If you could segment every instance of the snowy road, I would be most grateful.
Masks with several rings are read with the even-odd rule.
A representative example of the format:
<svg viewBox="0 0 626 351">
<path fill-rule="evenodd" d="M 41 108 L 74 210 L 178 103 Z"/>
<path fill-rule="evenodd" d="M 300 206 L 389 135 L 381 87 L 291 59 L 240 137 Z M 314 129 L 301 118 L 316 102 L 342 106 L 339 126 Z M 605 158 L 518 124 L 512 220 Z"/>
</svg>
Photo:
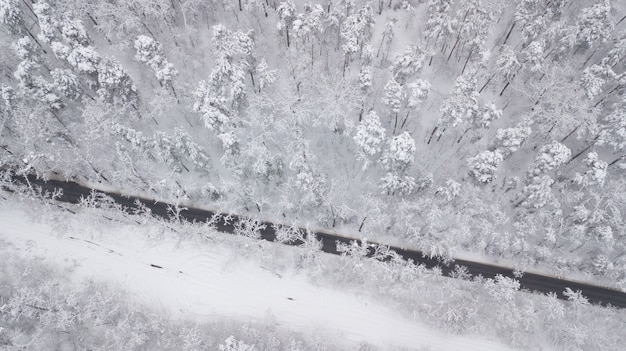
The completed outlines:
<svg viewBox="0 0 626 351">
<path fill-rule="evenodd" d="M 353 295 L 312 285 L 305 277 L 295 274 L 280 276 L 248 261 L 235 258 L 232 252 L 164 240 L 155 245 L 135 239 L 139 226 L 125 233 L 116 232 L 99 241 L 86 236 L 58 237 L 50 225 L 32 223 L 26 213 L 5 204 L 0 207 L 0 244 L 26 257 L 40 257 L 46 262 L 73 268 L 72 279 L 88 279 L 119 284 L 140 302 L 169 313 L 176 318 L 187 318 L 201 321 L 220 316 L 275 323 L 301 332 L 312 332 L 354 344 L 364 341 L 384 347 L 398 346 L 416 349 L 426 347 L 430 350 L 508 350 L 502 344 L 478 338 L 447 335 L 420 323 L 403 318 L 393 311 L 372 301 Z"/>
<path fill-rule="evenodd" d="M 525 272 L 522 277 L 516 277 L 522 289 L 544 293 L 555 293 L 560 299 L 568 299 L 562 292 L 567 288 L 574 290 L 580 290 L 584 296 L 588 298 L 590 302 L 605 305 L 610 304 L 614 306 L 626 308 L 626 293 L 612 289 L 577 281 L 562 279 L 538 272 Z M 492 278 L 499 274 L 510 277 L 515 277 L 514 269 L 482 262 L 457 259 L 447 265 L 442 265 L 438 259 L 426 257 L 417 251 L 392 246 L 391 248 L 402 257 L 424 265 L 430 268 L 438 266 L 448 277 L 456 265 L 464 266 L 471 275 Z M 33 176 L 29 176 L 29 182 L 37 185 L 50 192 L 60 188 L 64 192 L 58 199 L 64 202 L 77 203 L 83 197 L 89 196 L 91 189 L 72 182 L 53 180 L 46 182 Z M 153 215 L 164 218 L 169 217 L 168 204 L 140 198 L 125 197 L 115 193 L 105 193 L 120 204 L 128 208 L 135 208 L 135 200 L 140 200 L 145 206 L 151 210 Z M 316 236 L 322 243 L 322 251 L 338 255 L 336 248 L 336 241 L 347 243 L 354 239 L 327 233 L 317 232 Z M 215 213 L 198 208 L 190 207 L 180 213 L 181 217 L 189 221 L 204 222 Z M 276 237 L 275 231 L 270 223 L 266 223 L 268 227 L 260 232 L 261 238 L 268 241 L 274 241 Z M 218 231 L 232 233 L 234 229 L 233 221 L 226 223 L 219 221 L 215 224 Z M 20 177 L 15 177 L 14 181 L 20 181 Z M 233 216 L 234 220 L 238 220 L 239 216 Z"/>
</svg>

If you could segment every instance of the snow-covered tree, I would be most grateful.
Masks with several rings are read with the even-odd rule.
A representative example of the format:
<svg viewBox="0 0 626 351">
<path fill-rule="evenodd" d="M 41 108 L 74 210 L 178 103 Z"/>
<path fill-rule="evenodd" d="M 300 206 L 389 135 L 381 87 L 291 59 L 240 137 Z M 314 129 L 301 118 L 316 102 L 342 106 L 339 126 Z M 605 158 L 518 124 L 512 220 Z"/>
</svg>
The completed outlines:
<svg viewBox="0 0 626 351">
<path fill-rule="evenodd" d="M 429 16 L 427 24 L 427 29 L 426 36 L 435 48 L 440 42 L 440 40 L 447 40 L 454 34 L 457 21 L 452 15 L 452 0 L 430 0 L 428 4 L 428 12 Z"/>
<path fill-rule="evenodd" d="M 408 132 L 404 132 L 399 135 L 393 137 L 387 140 L 387 144 L 383 152 L 381 159 L 381 163 L 388 174 L 382 177 L 380 185 L 384 192 L 391 195 L 397 194 L 406 195 L 410 194 L 415 189 L 415 180 L 413 177 L 406 175 L 414 160 L 416 147 L 415 142 Z"/>
<path fill-rule="evenodd" d="M 100 55 L 95 51 L 93 47 L 89 46 L 85 47 L 79 46 L 74 48 L 67 57 L 67 60 L 69 63 L 77 72 L 92 75 L 98 73 L 99 66 L 101 59 Z"/>
<path fill-rule="evenodd" d="M 496 149 L 493 152 L 488 150 L 479 152 L 478 154 L 473 157 L 468 158 L 469 174 L 479 182 L 484 184 L 489 183 L 496 179 L 496 172 L 499 165 L 503 160 L 503 156 L 500 151 Z"/>
<path fill-rule="evenodd" d="M 27 60 L 36 63 L 40 62 L 40 49 L 33 40 L 29 36 L 18 38 L 13 45 L 16 54 L 21 60 L 25 61 Z"/>
<path fill-rule="evenodd" d="M 317 38 L 319 39 L 322 34 L 325 14 L 323 7 L 319 4 L 312 4 L 308 3 L 304 5 L 304 12 L 297 15 L 295 20 L 293 20 L 293 31 L 298 38 L 301 38 L 304 46 L 308 42 L 311 46 L 311 58 L 313 61 L 314 53 L 314 39 Z"/>
<path fill-rule="evenodd" d="M 400 110 L 404 96 L 402 87 L 392 76 L 385 86 L 384 91 L 384 95 L 382 99 L 383 103 L 387 106 L 390 111 L 392 116 L 395 115 L 396 117 Z"/>
<path fill-rule="evenodd" d="M 522 123 L 515 127 L 503 129 L 498 129 L 496 135 L 497 142 L 496 143 L 497 148 L 502 152 L 504 158 L 508 158 L 521 147 L 528 138 L 532 131 L 530 127 L 529 123 L 522 122 Z"/>
<path fill-rule="evenodd" d="M 290 47 L 290 39 L 289 30 L 293 25 L 293 23 L 296 17 L 296 8 L 293 0 L 287 0 L 281 2 L 276 9 L 279 19 L 277 27 L 279 31 L 283 32 L 284 30 L 286 37 L 286 41 L 287 47 Z"/>
<path fill-rule="evenodd" d="M 500 95 L 502 95 L 507 87 L 510 85 L 514 78 L 521 68 L 522 64 L 518 60 L 517 55 L 513 48 L 507 45 L 503 45 L 501 48 L 501 52 L 498 58 L 495 63 L 495 75 L 502 77 L 506 82 L 506 83 L 501 92 Z"/>
<path fill-rule="evenodd" d="M 131 78 L 123 67 L 118 62 L 111 58 L 104 58 L 99 63 L 97 68 L 98 84 L 98 94 L 109 100 L 119 99 L 123 103 L 128 103 L 135 104 L 138 97 L 137 94 L 137 90 Z"/>
<path fill-rule="evenodd" d="M 72 18 L 69 14 L 65 14 L 61 23 L 61 32 L 64 39 L 68 44 L 73 47 L 82 46 L 88 46 L 90 42 L 89 37 L 82 21 L 79 19 Z"/>
<path fill-rule="evenodd" d="M 549 175 L 539 175 L 531 178 L 530 182 L 522 188 L 521 194 L 522 200 L 517 203 L 516 206 L 521 205 L 525 207 L 538 209 L 548 205 L 552 205 L 558 208 L 558 203 L 550 187 L 554 184 L 554 180 Z"/>
<path fill-rule="evenodd" d="M 219 351 L 254 351 L 255 349 L 254 345 L 250 345 L 241 340 L 237 340 L 234 336 L 230 336 L 223 343 L 218 346 Z"/>
<path fill-rule="evenodd" d="M 165 87 L 171 87 L 172 82 L 172 78 L 178 74 L 177 70 L 174 68 L 173 64 L 169 63 L 165 57 L 162 46 L 160 43 L 149 37 L 144 35 L 139 35 L 135 41 L 134 46 L 137 51 L 135 58 L 139 61 L 149 66 L 154 72 L 160 84 Z"/>
<path fill-rule="evenodd" d="M 609 0 L 605 0 L 586 8 L 582 9 L 578 15 L 576 25 L 578 29 L 577 38 L 580 43 L 589 48 L 593 47 L 596 42 L 606 43 L 611 37 L 614 28 L 614 24 L 611 20 L 611 6 Z"/>
<path fill-rule="evenodd" d="M 585 172 L 581 174 L 577 172 L 573 180 L 584 187 L 591 185 L 597 185 L 602 186 L 604 183 L 606 177 L 608 164 L 605 162 L 599 159 L 599 155 L 595 152 L 589 152 L 584 161 L 586 165 L 589 169 Z"/>
<path fill-rule="evenodd" d="M 411 77 L 420 71 L 423 66 L 426 55 L 418 46 L 408 46 L 404 52 L 396 57 L 391 68 L 394 79 L 401 84 L 403 84 Z"/>
<path fill-rule="evenodd" d="M 535 72 L 541 70 L 544 59 L 544 49 L 545 43 L 541 40 L 535 40 L 528 45 L 522 52 L 522 60 L 524 64 L 531 72 Z"/>
<path fill-rule="evenodd" d="M 543 146 L 539 149 L 538 154 L 534 162 L 531 166 L 529 173 L 533 178 L 558 167 L 566 163 L 569 159 L 571 155 L 571 150 L 561 143 L 555 141 Z"/>
<path fill-rule="evenodd" d="M 341 36 L 343 39 L 343 43 L 342 47 L 345 59 L 344 62 L 344 69 L 354 58 L 356 53 L 361 54 L 365 45 L 366 45 L 371 38 L 372 34 L 372 29 L 374 22 L 373 11 L 370 5 L 367 4 L 347 17 L 344 21 L 341 28 Z"/>
<path fill-rule="evenodd" d="M 380 183 L 380 187 L 383 191 L 383 194 L 394 195 L 410 195 L 414 190 L 416 186 L 414 178 L 410 176 L 395 174 L 397 173 L 388 172 L 381 178 Z"/>
<path fill-rule="evenodd" d="M 387 21 L 385 24 L 385 28 L 383 32 L 380 44 L 377 51 L 376 58 L 381 54 L 381 49 L 383 52 L 383 57 L 381 60 L 382 63 L 386 58 L 390 49 L 392 41 L 394 37 L 394 21 Z"/>
<path fill-rule="evenodd" d="M 22 20 L 22 13 L 20 8 L 18 0 L 0 0 L 0 22 L 6 25 L 13 32 L 17 31 Z"/>
<path fill-rule="evenodd" d="M 60 97 L 56 94 L 54 92 L 55 85 L 46 81 L 42 76 L 38 76 L 33 79 L 32 86 L 29 90 L 32 92 L 32 97 L 46 106 L 49 110 L 54 111 L 61 109 L 62 105 Z"/>
<path fill-rule="evenodd" d="M 408 107 L 419 111 L 420 106 L 427 98 L 430 91 L 430 83 L 423 79 L 419 79 L 414 82 L 407 85 Z"/>
<path fill-rule="evenodd" d="M 381 161 L 382 165 L 388 170 L 400 173 L 406 171 L 410 167 L 413 162 L 416 149 L 415 142 L 414 140 L 408 132 L 404 132 L 399 135 L 393 137 L 388 140 L 387 144 L 382 156 Z"/>
<path fill-rule="evenodd" d="M 10 86 L 2 84 L 1 86 L 0 84 L 0 96 L 5 109 L 10 110 L 15 109 L 16 94 L 14 89 Z"/>
<path fill-rule="evenodd" d="M 472 121 L 472 125 L 476 128 L 480 128 L 485 129 L 489 127 L 493 121 L 501 117 L 502 115 L 502 110 L 497 108 L 494 102 L 488 102 L 479 108 L 479 110 L 473 117 Z"/>
<path fill-rule="evenodd" d="M 445 184 L 445 185 L 436 189 L 435 194 L 444 198 L 448 202 L 460 195 L 461 189 L 461 184 L 457 182 L 452 179 L 448 179 Z"/>
<path fill-rule="evenodd" d="M 54 80 L 54 84 L 57 90 L 67 98 L 76 100 L 80 97 L 81 93 L 81 88 L 78 79 L 70 70 L 64 69 L 54 69 L 51 73 Z"/>
<path fill-rule="evenodd" d="M 42 0 L 37 2 L 32 5 L 32 9 L 37 17 L 40 29 L 40 33 L 37 35 L 38 39 L 45 43 L 50 44 L 54 40 L 56 33 L 56 28 L 57 24 L 53 17 L 53 8 L 45 1 Z"/>
<path fill-rule="evenodd" d="M 614 110 L 603 119 L 605 123 L 601 130 L 597 141 L 598 145 L 607 145 L 614 148 L 616 150 L 623 150 L 626 146 L 626 104 L 616 104 Z"/>
<path fill-rule="evenodd" d="M 207 81 L 201 81 L 199 86 L 194 93 L 196 99 L 194 103 L 194 110 L 200 112 L 207 128 L 220 131 L 234 116 L 232 112 L 244 107 L 246 103 L 245 76 L 250 71 L 256 67 L 250 65 L 254 47 L 254 41 L 251 33 L 233 32 L 220 24 L 213 27 L 213 36 L 212 41 L 215 48 L 215 66 L 211 72 Z"/>
<path fill-rule="evenodd" d="M 357 158 L 364 162 L 363 168 L 366 169 L 370 162 L 370 158 L 382 152 L 386 136 L 385 130 L 382 125 L 376 112 L 372 110 L 364 117 L 357 127 L 356 132 L 353 138 L 358 147 L 357 154 Z"/>
<path fill-rule="evenodd" d="M 259 93 L 266 87 L 273 84 L 276 80 L 278 78 L 278 74 L 277 70 L 272 70 L 268 65 L 265 59 L 266 58 L 262 58 L 259 64 L 256 69 L 258 79 L 259 83 Z"/>
<path fill-rule="evenodd" d="M 151 67 L 159 67 L 165 59 L 162 47 L 160 43 L 150 37 L 143 35 L 138 35 L 134 43 L 134 46 L 137 52 L 136 53 L 135 58 L 139 61 L 148 65 Z"/>
<path fill-rule="evenodd" d="M 359 80 L 358 78 L 359 85 L 359 89 L 366 94 L 370 91 L 372 84 L 372 70 L 370 66 L 363 66 L 360 71 L 359 74 Z"/>
<path fill-rule="evenodd" d="M 597 65 L 593 65 L 584 69 L 581 79 L 581 85 L 585 90 L 588 98 L 592 99 L 597 96 L 603 91 L 603 87 L 606 82 L 602 75 L 602 71 L 601 66 Z"/>
<path fill-rule="evenodd" d="M 470 52 L 466 60 L 468 62 L 473 54 L 483 51 L 487 35 L 491 26 L 491 22 L 499 11 L 490 4 L 484 3 L 479 0 L 468 0 L 464 2 L 463 6 L 457 13 L 457 19 L 454 28 L 457 33 L 455 42 L 452 47 L 448 56 L 449 61 L 456 48 L 464 48 Z"/>
<path fill-rule="evenodd" d="M 193 109 L 201 114 L 205 127 L 211 130 L 219 132 L 230 123 L 230 117 L 231 111 L 227 106 L 228 102 L 225 98 L 218 95 L 219 91 L 217 91 L 205 81 L 201 81 L 199 85 L 194 92 L 195 100 L 193 107 Z"/>
<path fill-rule="evenodd" d="M 72 51 L 72 50 L 69 46 L 65 45 L 60 42 L 56 41 L 53 41 L 50 45 L 52 50 L 54 54 L 59 60 L 63 61 L 67 61 L 69 56 Z"/>
<path fill-rule="evenodd" d="M 478 97 L 478 93 L 476 87 L 476 79 L 472 71 L 471 73 L 459 76 L 456 80 L 454 90 L 450 97 L 444 100 L 440 108 L 441 116 L 437 123 L 440 135 L 448 128 L 453 128 L 463 123 L 467 123 L 474 120 L 479 110 Z"/>
<path fill-rule="evenodd" d="M 486 281 L 483 285 L 489 295 L 494 298 L 497 302 L 501 303 L 510 302 L 515 298 L 516 292 L 520 290 L 520 283 L 518 280 L 511 278 L 498 274 L 494 279 L 490 279 Z"/>
</svg>

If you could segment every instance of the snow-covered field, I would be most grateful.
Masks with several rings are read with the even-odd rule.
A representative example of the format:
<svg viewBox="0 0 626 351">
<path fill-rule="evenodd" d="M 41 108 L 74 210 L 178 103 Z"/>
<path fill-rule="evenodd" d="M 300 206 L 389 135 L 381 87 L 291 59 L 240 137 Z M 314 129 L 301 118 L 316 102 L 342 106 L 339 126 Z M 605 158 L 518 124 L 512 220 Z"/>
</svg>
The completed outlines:
<svg viewBox="0 0 626 351">
<path fill-rule="evenodd" d="M 157 245 L 145 241 L 141 226 L 126 227 L 125 231 L 99 229 L 105 236 L 94 239 L 92 230 L 86 226 L 83 231 L 71 230 L 71 234 L 61 232 L 48 222 L 34 223 L 32 216 L 26 213 L 33 210 L 10 202 L 4 202 L 0 207 L 0 239 L 5 248 L 29 259 L 38 259 L 47 265 L 58 265 L 70 270 L 73 281 L 91 280 L 116 284 L 129 292 L 137 302 L 156 309 L 172 318 L 204 321 L 222 317 L 232 317 L 246 321 L 274 323 L 281 327 L 303 332 L 327 335 L 329 339 L 345 342 L 348 347 L 365 342 L 384 348 L 399 347 L 411 349 L 446 350 L 509 350 L 504 345 L 483 338 L 449 335 L 418 322 L 405 319 L 400 313 L 369 299 L 349 293 L 316 286 L 305 276 L 296 272 L 286 275 L 272 272 L 256 264 L 237 257 L 225 246 L 208 243 L 202 246 L 182 241 L 163 238 Z"/>
</svg>

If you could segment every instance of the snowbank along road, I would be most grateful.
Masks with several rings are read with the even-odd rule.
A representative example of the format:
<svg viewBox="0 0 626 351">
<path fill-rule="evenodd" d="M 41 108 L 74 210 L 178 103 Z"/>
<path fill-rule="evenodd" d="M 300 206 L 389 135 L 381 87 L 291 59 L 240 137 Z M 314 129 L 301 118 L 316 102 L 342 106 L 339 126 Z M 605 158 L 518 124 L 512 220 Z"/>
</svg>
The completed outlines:
<svg viewBox="0 0 626 351">
<path fill-rule="evenodd" d="M 494 265 L 459 259 L 446 263 L 435 257 L 426 257 L 421 252 L 392 246 L 389 248 L 405 259 L 410 259 L 431 268 L 439 266 L 445 276 L 450 276 L 456 265 L 466 267 L 471 276 L 481 275 L 486 278 L 492 278 L 499 274 L 504 276 L 519 279 L 521 289 L 545 293 L 554 292 L 560 299 L 568 299 L 563 293 L 565 289 L 580 290 L 585 297 L 592 303 L 626 308 L 626 293 L 615 290 L 597 286 L 533 273 L 524 273 L 520 278 L 514 275 L 513 269 Z M 72 203 L 78 203 L 81 198 L 89 196 L 92 191 L 102 192 L 113 199 L 121 205 L 129 209 L 137 209 L 137 200 L 150 209 L 153 215 L 169 219 L 170 213 L 168 209 L 172 205 L 138 197 L 123 196 L 119 194 L 92 189 L 73 182 L 53 180 L 44 181 L 31 175 L 26 178 L 31 184 L 39 186 L 44 190 L 52 192 L 56 189 L 62 189 L 63 193 L 57 200 Z M 315 236 L 322 242 L 322 250 L 327 253 L 334 254 L 339 254 L 336 246 L 337 242 L 348 244 L 353 241 L 361 243 L 360 239 L 354 239 L 316 231 Z M 204 222 L 213 217 L 216 213 L 212 211 L 196 208 L 187 208 L 180 212 L 181 218 L 190 221 Z M 222 215 L 216 225 L 216 230 L 227 233 L 235 233 L 235 223 L 243 217 L 232 214 L 227 222 Z M 276 233 L 272 223 L 264 222 L 267 227 L 260 232 L 261 239 L 268 241 L 276 241 Z M 23 177 L 14 177 L 14 181 L 25 182 Z M 288 245 L 299 245 L 303 242 L 294 241 Z M 373 255 L 373 249 L 368 255 Z"/>
<path fill-rule="evenodd" d="M 468 350 L 514 351 L 500 342 L 473 335 L 451 335 L 437 330 L 421 322 L 405 318 L 396 311 L 365 297 L 317 286 L 296 272 L 285 272 L 282 276 L 253 262 L 235 258 L 236 254 L 223 247 L 201 246 L 164 238 L 155 246 L 136 233 L 142 228 L 132 227 L 107 233 L 106 238 L 93 239 L 88 229 L 78 230 L 70 236 L 58 235 L 48 223 L 34 223 L 26 213 L 27 207 L 15 208 L 0 203 L 0 258 L 4 249 L 16 251 L 21 257 L 35 258 L 43 263 L 61 267 L 72 275 L 72 280 L 78 282 L 83 279 L 116 284 L 129 293 L 129 297 L 177 319 L 189 319 L 197 321 L 209 321 L 221 317 L 275 325 L 301 332 L 310 333 L 332 340 L 339 340 L 351 349 L 363 342 L 377 345 L 384 349 L 399 347 L 403 349 L 426 349 L 436 351 Z"/>
</svg>

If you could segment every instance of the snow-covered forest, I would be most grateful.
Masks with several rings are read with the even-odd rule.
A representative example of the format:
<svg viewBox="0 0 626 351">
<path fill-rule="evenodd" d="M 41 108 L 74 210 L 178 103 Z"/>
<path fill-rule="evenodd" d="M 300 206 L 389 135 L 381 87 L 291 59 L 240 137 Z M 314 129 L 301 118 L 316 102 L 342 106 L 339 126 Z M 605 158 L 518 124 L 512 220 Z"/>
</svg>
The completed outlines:
<svg viewBox="0 0 626 351">
<path fill-rule="evenodd" d="M 254 221 L 270 221 L 420 250 L 443 259 L 462 257 L 573 279 L 626 291 L 626 1 L 617 0 L 285 0 L 0 0 L 0 165 L 2 169 L 2 212 L 14 203 L 36 205 L 36 189 L 17 190 L 8 173 L 71 180 L 98 188 L 178 204 L 249 216 Z M 457 335 L 483 335 L 513 348 L 540 350 L 620 350 L 626 341 L 623 329 L 611 325 L 626 321 L 625 311 L 591 306 L 572 290 L 570 302 L 518 292 L 513 279 L 446 282 L 434 272 L 422 272 L 403 263 L 388 269 L 363 259 L 356 248 L 344 248 L 345 255 L 330 263 L 309 245 L 295 265 L 274 244 L 228 243 L 229 251 L 245 244 L 244 256 L 280 272 L 303 268 L 317 285 L 369 291 L 363 294 L 411 314 L 405 317 Z M 188 341 L 212 325 L 145 326 L 147 339 L 127 337 L 112 318 L 99 316 L 103 307 L 90 305 L 88 294 L 113 289 L 93 283 L 67 302 L 78 315 L 94 314 L 103 335 L 120 335 L 118 345 L 92 335 L 81 341 L 68 337 L 88 324 L 72 329 L 55 320 L 56 333 L 39 326 L 46 340 L 64 340 L 49 349 L 148 349 L 223 350 L 324 350 L 340 346 L 288 337 L 267 326 L 248 328 L 234 322 L 219 322 L 217 336 L 188 344 L 172 340 L 174 334 Z M 52 268 L 2 249 L 4 227 L 0 221 L 0 346 L 15 350 L 38 329 L 16 316 L 26 316 L 18 301 L 37 307 L 36 292 L 55 299 L 62 289 L 75 289 L 61 268 Z M 114 207 L 86 202 L 59 214 L 50 204 L 39 207 L 58 235 L 68 229 L 67 221 L 102 239 L 106 234 L 93 213 L 99 206 L 118 227 L 133 222 L 127 215 L 115 214 Z M 188 223 L 150 222 L 159 235 L 147 235 L 142 245 L 157 246 L 169 235 L 185 241 L 202 230 Z M 126 304 L 133 298 L 114 295 L 106 300 L 121 306 L 115 317 L 126 321 L 150 318 Z M 365 351 L 386 345 L 376 342 L 355 347 Z M 170 343 L 153 341 L 159 329 Z M 27 317 L 36 320 L 43 311 L 31 309 Z M 84 222 L 67 218 L 86 211 Z M 26 344 L 25 349 L 46 349 L 42 344 Z M 46 269 L 55 270 L 57 278 L 46 277 Z"/>
</svg>

